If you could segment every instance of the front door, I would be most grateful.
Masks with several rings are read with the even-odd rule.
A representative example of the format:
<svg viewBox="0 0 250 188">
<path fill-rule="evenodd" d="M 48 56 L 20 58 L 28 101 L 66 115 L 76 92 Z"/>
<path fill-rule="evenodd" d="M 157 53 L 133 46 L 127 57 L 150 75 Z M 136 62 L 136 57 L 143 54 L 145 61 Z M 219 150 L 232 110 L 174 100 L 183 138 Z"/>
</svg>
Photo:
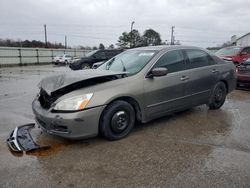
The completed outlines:
<svg viewBox="0 0 250 188">
<path fill-rule="evenodd" d="M 144 106 L 147 118 L 152 119 L 156 117 L 159 117 L 164 114 L 170 111 L 174 111 L 174 110 L 183 108 L 187 103 L 184 96 L 185 92 L 185 84 L 186 82 L 183 76 L 185 72 L 185 60 L 182 51 L 178 50 L 174 50 L 165 53 L 155 64 L 152 68 L 160 67 L 164 67 L 168 69 L 168 74 L 164 76 L 160 77 L 146 78 L 144 80 Z"/>
</svg>

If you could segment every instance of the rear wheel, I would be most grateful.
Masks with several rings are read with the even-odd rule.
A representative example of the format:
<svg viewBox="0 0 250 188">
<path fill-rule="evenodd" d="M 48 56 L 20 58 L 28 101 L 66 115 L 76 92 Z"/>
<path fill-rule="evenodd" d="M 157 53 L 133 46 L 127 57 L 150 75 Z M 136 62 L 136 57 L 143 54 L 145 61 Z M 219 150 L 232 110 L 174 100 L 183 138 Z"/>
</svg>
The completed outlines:
<svg viewBox="0 0 250 188">
<path fill-rule="evenodd" d="M 100 133 L 106 138 L 110 140 L 116 140 L 121 139 L 125 137 L 129 134 L 133 127 L 135 123 L 135 112 L 133 108 L 130 104 L 125 101 L 123 101 L 119 100 L 112 103 L 105 109 L 100 120 Z"/>
<path fill-rule="evenodd" d="M 208 105 L 210 109 L 218 109 L 224 104 L 226 97 L 227 93 L 227 89 L 225 83 L 221 82 L 218 82 L 213 89 L 212 94 L 209 101 Z"/>
<path fill-rule="evenodd" d="M 83 63 L 81 67 L 83 69 L 90 69 L 91 68 L 89 64 L 87 63 Z"/>
</svg>

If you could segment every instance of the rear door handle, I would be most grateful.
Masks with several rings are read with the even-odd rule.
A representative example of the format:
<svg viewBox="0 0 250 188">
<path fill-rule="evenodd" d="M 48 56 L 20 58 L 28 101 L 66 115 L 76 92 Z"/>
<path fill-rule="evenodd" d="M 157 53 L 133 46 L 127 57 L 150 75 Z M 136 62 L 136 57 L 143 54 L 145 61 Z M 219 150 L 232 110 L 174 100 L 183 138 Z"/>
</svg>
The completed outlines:
<svg viewBox="0 0 250 188">
<path fill-rule="evenodd" d="M 179 79 L 182 81 L 185 81 L 189 79 L 189 77 L 187 76 L 183 76 Z"/>
<path fill-rule="evenodd" d="M 216 69 L 213 69 L 212 72 L 213 73 L 217 73 L 220 72 Z"/>
</svg>

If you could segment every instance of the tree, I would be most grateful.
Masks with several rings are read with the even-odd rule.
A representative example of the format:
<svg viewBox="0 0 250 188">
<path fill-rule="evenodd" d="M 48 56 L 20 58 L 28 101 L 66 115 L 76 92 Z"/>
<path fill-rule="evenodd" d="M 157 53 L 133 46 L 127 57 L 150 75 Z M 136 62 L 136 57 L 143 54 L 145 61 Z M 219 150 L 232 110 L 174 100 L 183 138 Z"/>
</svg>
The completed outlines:
<svg viewBox="0 0 250 188">
<path fill-rule="evenodd" d="M 105 48 L 105 47 L 101 42 L 99 45 L 99 49 L 104 50 Z"/>
<path fill-rule="evenodd" d="M 39 48 L 43 48 L 45 45 L 45 43 L 41 41 L 34 40 L 30 41 L 31 40 L 26 40 L 22 41 L 21 39 L 16 40 L 8 39 L 0 39 L 0 46 L 17 47 L 26 47 Z M 48 47 L 53 48 L 64 48 L 64 46 L 60 43 L 54 43 L 48 42 Z"/>
<path fill-rule="evenodd" d="M 110 49 L 114 49 L 114 45 L 112 44 L 107 48 Z"/>
<path fill-rule="evenodd" d="M 131 34 L 131 32 L 129 33 L 131 40 L 130 38 L 131 42 L 131 48 L 142 46 L 142 37 L 140 35 L 139 31 L 134 29 L 134 31 L 133 29 Z"/>
<path fill-rule="evenodd" d="M 141 37 L 139 31 L 134 29 L 134 31 L 133 29 L 131 34 L 131 32 L 127 33 L 128 32 L 123 32 L 121 36 L 119 37 L 117 45 L 123 48 L 129 48 L 131 44 L 132 49 L 133 48 L 136 47 L 141 46 L 141 41 L 142 43 Z"/>
<path fill-rule="evenodd" d="M 95 46 L 91 49 L 96 50 L 97 50 L 97 47 Z"/>
<path fill-rule="evenodd" d="M 130 43 L 130 37 L 128 33 L 127 32 L 123 32 L 121 36 L 119 37 L 117 45 L 123 48 L 128 48 Z"/>
<path fill-rule="evenodd" d="M 145 31 L 144 32 L 142 39 L 143 37 L 143 46 L 147 46 L 151 45 L 155 46 L 156 45 L 160 45 L 161 43 L 161 38 L 159 33 L 152 29 L 148 29 Z"/>
</svg>

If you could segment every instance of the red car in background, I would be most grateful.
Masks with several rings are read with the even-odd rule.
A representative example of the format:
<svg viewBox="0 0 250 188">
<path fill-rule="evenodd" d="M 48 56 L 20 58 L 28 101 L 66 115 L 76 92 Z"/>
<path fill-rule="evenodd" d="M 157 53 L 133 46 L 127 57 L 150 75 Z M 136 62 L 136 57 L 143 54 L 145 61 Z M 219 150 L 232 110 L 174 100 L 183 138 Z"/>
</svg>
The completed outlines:
<svg viewBox="0 0 250 188">
<path fill-rule="evenodd" d="M 250 59 L 250 46 L 244 47 L 233 46 L 229 47 L 223 48 L 219 50 L 214 54 L 216 55 L 222 59 L 226 61 L 231 61 L 235 64 L 241 64 L 247 60 L 249 57 Z"/>
<path fill-rule="evenodd" d="M 245 62 L 241 64 L 236 67 L 237 81 L 237 87 L 250 87 L 250 58 L 245 61 Z"/>
</svg>

